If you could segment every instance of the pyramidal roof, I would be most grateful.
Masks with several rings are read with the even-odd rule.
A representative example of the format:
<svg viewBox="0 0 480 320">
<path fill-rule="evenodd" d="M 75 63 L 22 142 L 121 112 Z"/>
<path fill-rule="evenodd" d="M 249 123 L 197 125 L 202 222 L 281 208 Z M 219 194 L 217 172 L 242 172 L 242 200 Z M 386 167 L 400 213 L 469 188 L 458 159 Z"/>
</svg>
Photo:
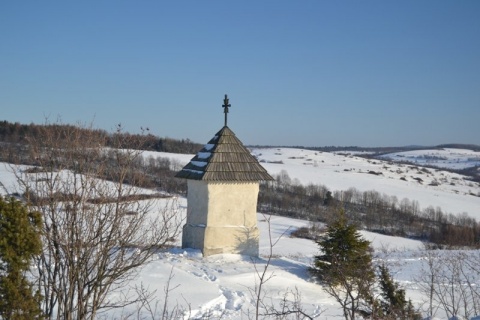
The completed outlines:
<svg viewBox="0 0 480 320">
<path fill-rule="evenodd" d="M 195 180 L 212 181 L 219 181 L 248 182 L 259 181 L 274 180 L 242 143 L 229 128 L 226 124 L 195 156 L 183 169 L 176 174 L 176 177 Z"/>
</svg>

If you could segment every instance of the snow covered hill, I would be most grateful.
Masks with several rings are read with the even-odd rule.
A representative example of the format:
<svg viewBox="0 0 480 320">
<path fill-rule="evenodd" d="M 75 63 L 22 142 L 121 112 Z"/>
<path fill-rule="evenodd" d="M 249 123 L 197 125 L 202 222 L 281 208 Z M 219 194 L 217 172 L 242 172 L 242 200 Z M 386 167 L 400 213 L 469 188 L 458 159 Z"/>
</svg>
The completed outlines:
<svg viewBox="0 0 480 320">
<path fill-rule="evenodd" d="M 277 174 L 284 170 L 288 173 L 291 178 L 296 178 L 300 183 L 305 184 L 311 183 L 324 185 L 333 191 L 337 190 L 341 191 L 353 187 L 361 191 L 375 190 L 381 193 L 391 196 L 396 196 L 399 201 L 405 198 L 418 201 L 422 210 L 428 206 L 439 207 L 445 212 L 456 214 L 466 213 L 480 221 L 480 184 L 469 180 L 467 177 L 439 169 L 431 169 L 415 165 L 402 164 L 390 161 L 370 160 L 356 156 L 289 148 L 271 148 L 269 149 L 254 149 L 253 152 L 271 174 Z M 471 158 L 476 154 L 472 151 L 467 157 Z M 457 160 L 450 158 L 453 163 Z M 463 158 L 466 153 L 461 153 Z"/>
<path fill-rule="evenodd" d="M 267 265 L 268 257 L 272 258 L 267 270 L 268 280 L 262 290 L 262 301 L 269 307 L 280 308 L 283 303 L 298 303 L 307 314 L 318 319 L 343 319 L 342 311 L 338 304 L 322 290 L 321 286 L 313 282 L 307 271 L 319 249 L 313 241 L 291 237 L 290 233 L 295 229 L 310 224 L 305 221 L 276 216 L 266 216 L 258 213 L 260 236 L 260 257 L 256 259 L 238 255 L 215 255 L 204 259 L 198 250 L 181 249 L 180 236 L 173 248 L 160 252 L 139 273 L 132 283 L 132 290 L 142 286 L 154 294 L 148 306 L 132 305 L 122 310 L 115 310 L 102 314 L 100 318 L 111 319 L 125 318 L 129 315 L 134 319 L 160 319 L 166 310 L 171 314 L 180 311 L 182 319 L 252 319 L 255 311 L 255 292 L 259 283 L 259 275 Z M 270 174 L 276 175 L 283 171 L 299 183 L 323 184 L 331 190 L 345 190 L 353 186 L 361 191 L 373 190 L 403 199 L 417 200 L 423 208 L 430 206 L 440 206 L 445 212 L 458 213 L 464 212 L 480 220 L 480 186 L 460 175 L 441 170 L 425 169 L 420 166 L 395 163 L 391 161 L 369 160 L 355 156 L 289 148 L 252 149 L 254 154 Z M 427 269 L 429 251 L 424 251 L 424 244 L 415 240 L 388 236 L 362 231 L 362 235 L 373 244 L 375 260 L 387 263 L 395 279 L 406 289 L 407 297 L 426 315 L 428 298 L 422 289 L 426 284 L 419 280 Z M 15 190 L 14 178 L 7 166 L 0 165 L 0 192 L 4 194 Z M 193 155 L 180 155 L 164 153 L 145 152 L 145 156 L 168 157 L 176 167 L 187 163 Z M 434 319 L 447 319 L 448 315 L 439 303 L 435 303 Z M 468 280 L 476 288 L 480 287 L 480 272 L 468 273 Z M 177 198 L 183 215 L 186 209 L 186 198 Z M 471 250 L 468 254 L 473 257 L 480 257 L 479 250 Z M 275 243 L 270 256 L 271 240 Z M 436 256 L 437 261 L 448 261 Z M 475 314 L 470 314 L 469 318 L 474 319 Z M 161 199 L 168 202 L 173 199 Z"/>
<path fill-rule="evenodd" d="M 389 155 L 385 155 L 385 160 L 370 160 L 347 153 L 334 153 L 292 148 L 252 148 L 252 152 L 271 175 L 277 175 L 283 171 L 301 184 L 322 184 L 332 191 L 339 191 L 346 190 L 352 187 L 362 191 L 374 190 L 387 195 L 397 197 L 399 202 L 404 198 L 418 201 L 421 210 L 430 206 L 439 207 L 446 213 L 458 214 L 465 213 L 480 221 L 480 184 L 470 180 L 466 176 L 450 172 L 440 168 L 436 169 L 422 167 L 422 164 L 433 164 L 426 160 L 434 156 L 448 159 L 443 162 L 442 167 L 455 169 L 475 166 L 480 163 L 480 153 L 475 151 L 459 149 L 431 150 L 414 151 Z M 146 152 L 144 156 L 155 156 L 168 157 L 180 167 L 186 164 L 193 156 L 166 153 Z M 410 164 L 398 163 L 408 158 L 419 162 Z"/>
<path fill-rule="evenodd" d="M 445 149 L 433 149 L 410 151 L 387 154 L 381 156 L 383 159 L 402 162 L 409 162 L 418 165 L 424 165 L 442 168 L 448 168 L 458 170 L 476 166 L 480 166 L 480 152 L 464 149 L 443 148 Z"/>
<path fill-rule="evenodd" d="M 199 251 L 176 248 L 164 253 L 144 269 L 138 281 L 148 283 L 160 293 L 160 302 L 170 274 L 173 274 L 169 288 L 176 287 L 169 295 L 169 310 L 179 306 L 189 310 L 187 318 L 196 319 L 214 318 L 237 319 L 247 319 L 253 316 L 255 305 L 255 290 L 259 282 L 259 274 L 266 265 L 270 252 L 270 234 L 276 244 L 273 248 L 273 258 L 268 268 L 268 276 L 272 278 L 266 283 L 262 293 L 267 304 L 279 307 L 285 299 L 292 301 L 299 298 L 303 310 L 308 314 L 319 319 L 338 319 L 343 318 L 339 305 L 322 291 L 321 287 L 310 279 L 307 270 L 312 264 L 315 255 L 319 253 L 317 245 L 313 241 L 289 237 L 290 232 L 301 226 L 307 226 L 309 222 L 274 216 L 265 216 L 259 213 L 258 219 L 261 232 L 260 247 L 261 258 L 254 260 L 238 255 L 217 255 L 203 259 Z M 361 191 L 374 190 L 387 194 L 418 201 L 423 209 L 428 206 L 439 206 L 447 212 L 456 213 L 465 212 L 476 218 L 480 219 L 480 187 L 463 176 L 445 171 L 428 169 L 415 165 L 398 164 L 390 161 L 368 160 L 359 157 L 291 148 L 270 148 L 266 149 L 253 149 L 252 152 L 273 176 L 285 170 L 291 178 L 303 184 L 323 184 L 331 190 L 345 190 L 353 186 Z M 407 296 L 426 316 L 427 298 L 419 281 L 427 268 L 428 255 L 423 243 L 405 238 L 393 237 L 362 231 L 363 236 L 373 244 L 376 260 L 386 262 L 396 279 L 407 292 Z M 432 319 L 448 319 L 447 313 L 436 303 Z M 175 158 L 173 154 L 164 154 L 184 164 L 188 161 L 188 157 Z M 480 287 L 480 275 L 476 273 L 469 278 Z M 479 256 L 479 251 L 470 251 L 470 255 Z"/>
</svg>

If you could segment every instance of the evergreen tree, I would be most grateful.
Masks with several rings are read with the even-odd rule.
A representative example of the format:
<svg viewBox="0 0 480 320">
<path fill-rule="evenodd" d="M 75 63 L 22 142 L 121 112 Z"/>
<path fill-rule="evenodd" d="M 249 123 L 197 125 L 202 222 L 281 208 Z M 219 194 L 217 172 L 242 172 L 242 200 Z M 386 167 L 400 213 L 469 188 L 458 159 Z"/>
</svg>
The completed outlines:
<svg viewBox="0 0 480 320">
<path fill-rule="evenodd" d="M 366 303 L 371 299 L 373 286 L 375 282 L 375 273 L 372 264 L 372 259 L 370 246 L 370 242 L 362 238 L 361 234 L 357 230 L 355 226 L 348 223 L 343 210 L 341 210 L 338 219 L 328 226 L 325 236 L 321 237 L 317 242 L 323 254 L 315 257 L 314 266 L 311 270 L 313 276 L 323 284 L 323 289 L 340 303 L 344 312 L 345 319 L 355 319 L 356 316 L 364 313 L 366 308 Z"/>
<path fill-rule="evenodd" d="M 377 312 L 377 318 L 386 319 L 422 319 L 419 313 L 414 310 L 412 303 L 406 299 L 405 290 L 399 287 L 398 283 L 393 280 L 388 269 L 385 265 L 379 265 L 379 282 L 381 293 L 381 300 L 376 304 L 380 306 L 379 310 Z"/>
<path fill-rule="evenodd" d="M 40 227 L 41 229 L 41 215 L 37 212 L 29 212 L 23 204 L 13 198 L 7 200 L 0 197 L 0 308 L 0 318 L 16 320 L 25 319 L 36 319 L 40 318 L 40 295 L 34 292 L 31 284 L 26 277 L 26 273 L 29 269 L 32 258 L 41 252 Z"/>
</svg>

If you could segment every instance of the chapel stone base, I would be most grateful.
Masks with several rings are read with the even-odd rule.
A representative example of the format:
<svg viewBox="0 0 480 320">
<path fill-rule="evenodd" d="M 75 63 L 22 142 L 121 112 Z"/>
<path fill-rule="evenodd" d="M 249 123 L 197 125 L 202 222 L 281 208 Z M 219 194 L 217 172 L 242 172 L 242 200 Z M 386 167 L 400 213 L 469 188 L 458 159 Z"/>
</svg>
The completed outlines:
<svg viewBox="0 0 480 320">
<path fill-rule="evenodd" d="M 200 249 L 205 257 L 216 254 L 239 254 L 258 257 L 259 251 L 259 231 L 257 227 L 233 226 L 209 227 L 209 226 L 185 224 L 183 228 L 182 243 L 182 248 L 187 248 Z"/>
</svg>

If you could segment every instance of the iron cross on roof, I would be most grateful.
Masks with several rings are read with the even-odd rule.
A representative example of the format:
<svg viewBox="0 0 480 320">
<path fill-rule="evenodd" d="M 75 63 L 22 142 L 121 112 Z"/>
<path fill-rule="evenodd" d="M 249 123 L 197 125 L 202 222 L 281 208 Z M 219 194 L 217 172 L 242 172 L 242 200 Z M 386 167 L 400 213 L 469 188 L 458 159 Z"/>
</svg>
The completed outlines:
<svg viewBox="0 0 480 320">
<path fill-rule="evenodd" d="M 227 126 L 227 115 L 229 111 L 228 108 L 232 106 L 229 104 L 229 100 L 227 94 L 225 94 L 224 103 L 222 107 L 224 108 L 225 120 L 225 124 L 223 125 Z"/>
</svg>

